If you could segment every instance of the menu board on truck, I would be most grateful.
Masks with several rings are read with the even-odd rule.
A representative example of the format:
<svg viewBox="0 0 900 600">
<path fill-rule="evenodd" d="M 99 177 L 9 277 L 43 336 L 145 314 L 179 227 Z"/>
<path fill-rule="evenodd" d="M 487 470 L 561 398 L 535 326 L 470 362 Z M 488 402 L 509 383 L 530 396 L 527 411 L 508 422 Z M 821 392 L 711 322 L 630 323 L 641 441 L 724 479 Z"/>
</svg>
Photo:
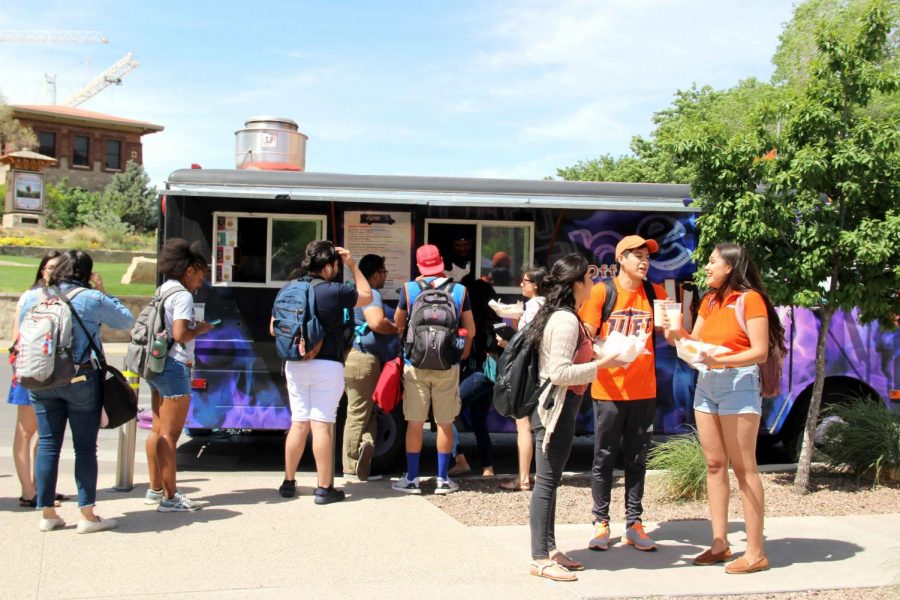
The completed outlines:
<svg viewBox="0 0 900 600">
<path fill-rule="evenodd" d="M 374 211 L 348 211 L 344 213 L 344 243 L 357 263 L 366 254 L 375 254 L 385 257 L 385 267 L 388 271 L 386 283 L 381 291 L 383 299 L 397 299 L 399 296 L 397 291 L 410 276 L 412 232 L 410 212 Z M 345 270 L 345 280 L 350 282 L 350 275 Z"/>
</svg>

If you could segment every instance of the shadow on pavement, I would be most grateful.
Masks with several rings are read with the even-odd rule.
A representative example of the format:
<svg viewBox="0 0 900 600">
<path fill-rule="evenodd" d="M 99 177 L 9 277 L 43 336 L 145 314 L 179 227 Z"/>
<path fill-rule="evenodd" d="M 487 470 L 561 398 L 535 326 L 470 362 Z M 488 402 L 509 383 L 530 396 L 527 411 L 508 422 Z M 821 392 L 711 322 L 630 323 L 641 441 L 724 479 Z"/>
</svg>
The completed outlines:
<svg viewBox="0 0 900 600">
<path fill-rule="evenodd" d="M 142 510 L 123 513 L 122 517 L 116 517 L 119 527 L 110 533 L 128 534 L 169 531 L 199 523 L 208 523 L 238 517 L 244 513 L 236 511 L 210 507 L 191 513 L 159 513 L 152 507 L 147 507 L 147 510 Z"/>
</svg>

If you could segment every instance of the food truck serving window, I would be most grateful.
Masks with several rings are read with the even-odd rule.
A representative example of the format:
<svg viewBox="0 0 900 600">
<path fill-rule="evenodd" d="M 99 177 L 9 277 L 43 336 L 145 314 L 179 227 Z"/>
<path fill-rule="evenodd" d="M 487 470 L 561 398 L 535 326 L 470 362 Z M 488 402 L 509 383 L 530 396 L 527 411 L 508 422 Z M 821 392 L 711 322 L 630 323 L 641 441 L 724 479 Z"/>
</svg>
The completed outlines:
<svg viewBox="0 0 900 600">
<path fill-rule="evenodd" d="M 214 212 L 213 217 L 215 270 L 212 274 L 212 285 L 239 287 L 254 287 L 281 286 L 287 281 L 290 273 L 304 255 L 305 247 L 310 241 L 321 239 L 326 225 L 324 216 L 315 216 L 225 212 Z"/>
<path fill-rule="evenodd" d="M 454 279 L 465 282 L 470 278 L 480 278 L 490 282 L 499 293 L 518 293 L 523 269 L 533 263 L 534 243 L 533 222 L 517 221 L 493 221 L 489 222 L 442 219 L 427 219 L 426 224 L 426 243 L 437 245 L 441 249 L 448 271 L 454 272 Z"/>
</svg>

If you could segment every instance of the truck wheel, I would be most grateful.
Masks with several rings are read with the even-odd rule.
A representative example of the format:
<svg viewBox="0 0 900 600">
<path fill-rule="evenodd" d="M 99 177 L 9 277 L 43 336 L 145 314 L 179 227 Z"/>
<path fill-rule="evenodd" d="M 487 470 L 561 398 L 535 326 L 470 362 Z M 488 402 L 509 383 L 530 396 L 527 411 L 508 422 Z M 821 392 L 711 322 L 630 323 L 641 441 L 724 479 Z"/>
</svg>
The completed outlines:
<svg viewBox="0 0 900 600">
<path fill-rule="evenodd" d="M 377 422 L 377 431 L 375 441 L 374 463 L 373 468 L 377 473 L 390 473 L 402 469 L 402 459 L 405 449 L 405 442 L 406 422 L 403 415 L 402 404 L 389 414 L 377 406 L 374 409 Z"/>
</svg>

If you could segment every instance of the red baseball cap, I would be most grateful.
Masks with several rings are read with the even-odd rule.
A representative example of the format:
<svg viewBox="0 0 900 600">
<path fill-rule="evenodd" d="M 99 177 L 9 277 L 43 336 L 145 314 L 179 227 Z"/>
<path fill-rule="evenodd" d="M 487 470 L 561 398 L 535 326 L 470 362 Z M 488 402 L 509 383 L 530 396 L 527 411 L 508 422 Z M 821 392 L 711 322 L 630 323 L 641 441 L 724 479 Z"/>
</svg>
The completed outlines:
<svg viewBox="0 0 900 600">
<path fill-rule="evenodd" d="M 423 245 L 416 250 L 416 261 L 420 274 L 424 276 L 438 276 L 443 275 L 445 271 L 443 259 L 438 248 L 433 245 Z"/>
<path fill-rule="evenodd" d="M 623 238 L 617 245 L 615 251 L 616 258 L 621 255 L 626 251 L 646 246 L 651 255 L 657 253 L 659 249 L 658 243 L 652 239 L 645 239 L 636 235 L 631 235 Z"/>
</svg>

